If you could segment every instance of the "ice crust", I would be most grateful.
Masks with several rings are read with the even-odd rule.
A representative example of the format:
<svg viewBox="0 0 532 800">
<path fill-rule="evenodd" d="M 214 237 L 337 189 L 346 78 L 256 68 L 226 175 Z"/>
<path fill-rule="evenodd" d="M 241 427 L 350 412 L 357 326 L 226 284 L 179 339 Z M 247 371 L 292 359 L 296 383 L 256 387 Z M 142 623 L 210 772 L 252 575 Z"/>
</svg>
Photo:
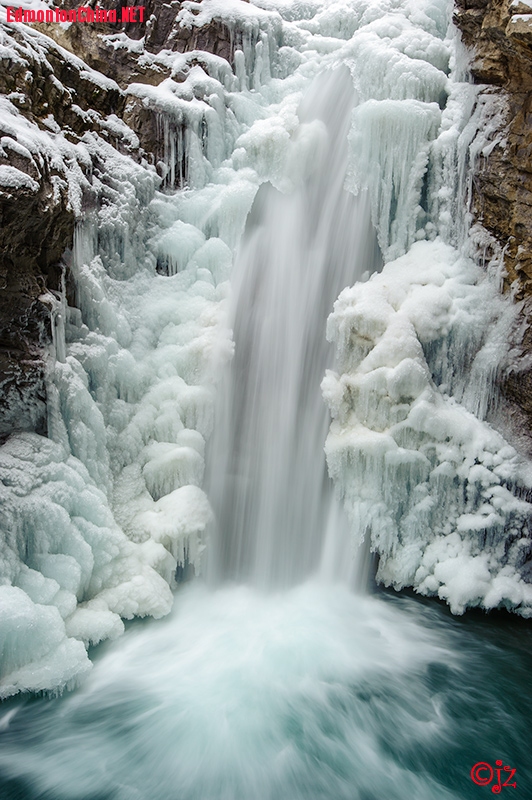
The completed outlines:
<svg viewBox="0 0 532 800">
<path fill-rule="evenodd" d="M 371 537 L 371 545 L 380 555 L 377 580 L 396 587 L 413 586 L 423 594 L 436 594 L 447 601 L 454 613 L 462 613 L 469 605 L 517 607 L 526 617 L 530 614 L 532 587 L 519 573 L 530 553 L 530 470 L 504 438 L 472 412 L 478 412 L 479 394 L 493 387 L 482 385 L 483 374 L 504 347 L 513 316 L 478 267 L 440 240 L 415 243 L 407 254 L 387 264 L 381 273 L 341 294 L 328 323 L 328 336 L 337 343 L 337 372 L 329 372 L 321 385 L 334 417 L 326 447 L 329 468 L 344 496 L 355 530 Z"/>
<path fill-rule="evenodd" d="M 342 293 L 329 322 L 328 336 L 336 342 L 338 361 L 322 385 L 334 419 L 326 446 L 329 468 L 350 512 L 355 542 L 366 534 L 380 557 L 379 580 L 443 597 L 456 613 L 471 605 L 512 607 L 528 615 L 532 593 L 519 571 L 529 556 L 527 492 L 531 478 L 514 451 L 486 421 L 492 382 L 513 311 L 498 295 L 496 281 L 480 271 L 464 251 L 468 219 L 464 213 L 471 163 L 501 142 L 494 135 L 498 112 L 467 81 L 462 52 L 449 23 L 452 4 L 446 0 L 255 0 L 183 2 L 179 22 L 196 27 L 217 17 L 230 27 L 238 44 L 233 65 L 207 53 L 148 53 L 122 33 L 107 39 L 173 71 L 158 87 L 134 84 L 126 90 L 132 102 L 141 102 L 158 116 L 165 155 L 157 169 L 126 154 L 139 140 L 114 114 L 99 123 L 126 145 L 122 154 L 94 132 L 75 145 L 66 139 L 50 113 L 45 130 L 28 121 L 10 98 L 2 98 L 3 147 L 13 147 L 37 169 L 34 179 L 2 166 L 0 183 L 32 190 L 42 170 L 52 165 L 59 192 L 65 190 L 78 221 L 73 252 L 65 254 L 76 282 L 77 308 L 68 308 L 65 295 L 47 298 L 55 324 L 48 379 L 49 440 L 34 434 L 14 435 L 0 450 L 2 525 L 0 573 L 1 697 L 23 690 L 57 692 L 82 680 L 90 666 L 86 646 L 121 634 L 124 618 L 165 615 L 171 607 L 176 565 L 201 567 L 211 509 L 202 489 L 205 444 L 212 430 L 217 374 L 234 350 L 224 311 L 232 262 L 258 187 L 266 181 L 289 193 L 309 171 L 326 135 L 320 123 L 301 123 L 297 112 L 306 88 L 317 74 L 347 64 L 359 99 L 350 134 L 351 158 L 347 186 L 352 192 L 369 189 L 374 221 L 386 265 L 382 273 Z M 33 29 L 3 24 L 1 46 L 14 59 L 45 58 L 51 41 Z M 110 83 L 65 52 L 98 86 Z M 97 199 L 91 211 L 81 211 L 85 192 Z"/>
</svg>

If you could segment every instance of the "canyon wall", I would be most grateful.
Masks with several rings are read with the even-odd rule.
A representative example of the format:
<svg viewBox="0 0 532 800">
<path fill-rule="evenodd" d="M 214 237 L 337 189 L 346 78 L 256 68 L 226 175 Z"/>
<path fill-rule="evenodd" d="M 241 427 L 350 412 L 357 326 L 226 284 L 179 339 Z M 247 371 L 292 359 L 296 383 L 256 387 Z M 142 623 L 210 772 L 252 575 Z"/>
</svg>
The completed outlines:
<svg viewBox="0 0 532 800">
<path fill-rule="evenodd" d="M 532 315 L 532 3 L 518 0 L 457 0 L 454 21 L 461 31 L 464 42 L 472 54 L 471 71 L 474 81 L 483 85 L 482 95 L 497 95 L 497 105 L 502 115 L 498 124 L 504 135 L 499 145 L 479 156 L 472 191 L 472 210 L 475 217 L 494 237 L 504 251 L 505 286 L 523 306 L 522 324 L 515 332 L 514 351 L 508 368 L 500 377 L 501 390 L 506 402 L 504 410 L 522 447 L 530 452 L 529 440 L 532 423 L 532 333 L 530 322 Z"/>
</svg>

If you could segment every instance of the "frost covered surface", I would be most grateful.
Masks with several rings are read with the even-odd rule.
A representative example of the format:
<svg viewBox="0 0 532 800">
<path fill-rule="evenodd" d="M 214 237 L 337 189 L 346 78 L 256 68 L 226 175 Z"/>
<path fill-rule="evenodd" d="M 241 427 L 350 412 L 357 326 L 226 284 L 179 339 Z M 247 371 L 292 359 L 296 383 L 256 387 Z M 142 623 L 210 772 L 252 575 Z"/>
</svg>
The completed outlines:
<svg viewBox="0 0 532 800">
<path fill-rule="evenodd" d="M 155 167 L 120 153 L 94 131 L 73 145 L 50 115 L 45 131 L 27 120 L 10 98 L 2 98 L 13 141 L 38 168 L 42 154 L 57 167 L 58 191 L 66 191 L 79 223 L 69 265 L 76 284 L 76 308 L 68 308 L 66 295 L 50 299 L 56 333 L 49 371 L 49 440 L 34 435 L 14 436 L 0 451 L 3 497 L 0 590 L 3 661 L 0 686 L 4 697 L 22 689 L 58 691 L 82 679 L 90 665 L 84 645 L 120 635 L 125 617 L 166 614 L 171 606 L 176 565 L 191 563 L 200 571 L 210 508 L 202 488 L 205 443 L 211 432 L 216 373 L 233 353 L 223 311 L 233 256 L 259 184 L 267 181 L 287 193 L 308 173 L 325 134 L 319 122 L 301 124 L 297 110 L 310 81 L 321 72 L 347 64 L 359 98 L 350 133 L 351 161 L 347 185 L 353 192 L 369 188 L 379 243 L 387 264 L 382 274 L 341 294 L 328 328 L 338 347 L 338 372 L 328 374 L 323 387 L 334 418 L 327 446 L 330 471 L 344 495 L 357 538 L 367 532 L 381 557 L 380 580 L 443 596 L 457 612 L 469 605 L 508 605 L 526 613 L 532 597 L 518 572 L 529 556 L 525 527 L 530 507 L 516 495 L 530 483 L 513 450 L 482 420 L 489 381 L 485 366 L 500 341 L 485 333 L 505 310 L 474 264 L 436 236 L 457 242 L 455 217 L 467 190 L 466 156 L 491 144 L 468 129 L 475 90 L 459 81 L 454 40 L 448 33 L 451 4 L 445 0 L 344 0 L 337 2 L 206 0 L 182 3 L 180 23 L 195 26 L 223 18 L 239 42 L 232 65 L 208 54 L 144 53 L 124 35 L 109 35 L 107 40 L 173 72 L 159 86 L 131 85 L 127 97 L 158 116 L 165 161 Z M 98 124 L 129 147 L 139 146 L 134 132 L 112 114 Z M 2 168 L 0 182 L 33 190 L 38 177 Z M 27 46 L 42 58 L 50 40 L 19 25 Z M 10 26 L 4 26 L 4 44 L 17 59 L 24 55 L 8 42 Z M 110 82 L 89 70 L 88 77 L 106 91 Z"/>
<path fill-rule="evenodd" d="M 371 545 L 381 555 L 377 579 L 395 587 L 413 586 L 423 594 L 436 594 L 447 601 L 456 614 L 475 604 L 488 609 L 502 605 L 517 608 L 527 617 L 531 612 L 532 586 L 523 580 L 519 570 L 530 557 L 530 503 L 526 501 L 531 481 L 530 469 L 494 429 L 476 417 L 483 391 L 493 391 L 485 371 L 492 368 L 507 339 L 508 308 L 473 263 L 442 242 L 420 242 L 365 284 L 343 291 L 330 318 L 328 334 L 337 344 L 338 373 L 329 372 L 322 385 L 334 419 L 326 446 L 329 467 L 342 491 L 355 528 L 371 537 Z"/>
<path fill-rule="evenodd" d="M 201 488 L 205 440 L 212 424 L 210 369 L 232 353 L 228 334 L 220 330 L 219 317 L 231 260 L 231 249 L 218 236 L 206 236 L 199 227 L 181 221 L 173 199 L 156 193 L 160 180 L 154 168 L 120 153 L 97 133 L 89 131 L 75 144 L 49 114 L 44 130 L 20 112 L 8 96 L 2 102 L 2 147 L 22 158 L 29 173 L 3 165 L 0 177 L 4 190 L 38 191 L 44 173 L 56 191 L 50 202 L 63 200 L 78 220 L 73 252 L 64 254 L 76 283 L 77 308 L 68 307 L 65 294 L 44 296 L 53 318 L 54 343 L 48 365 L 48 439 L 32 434 L 13 436 L 0 450 L 2 508 L 0 574 L 1 651 L 0 694 L 4 697 L 21 690 L 59 691 L 80 681 L 90 668 L 86 647 L 123 632 L 123 619 L 149 615 L 159 618 L 170 611 L 177 563 L 199 565 L 204 545 L 201 537 L 212 514 Z M 3 41 L 9 57 L 40 60 L 56 45 L 21 25 L 15 42 L 7 25 Z M 135 135 L 120 119 L 77 108 L 79 115 L 93 116 L 104 130 L 121 137 L 124 149 L 139 147 Z M 109 88 L 107 79 L 85 68 L 88 78 L 98 87 Z M 242 191 L 242 224 L 252 197 Z M 88 197 L 93 210 L 81 211 Z M 69 54 L 76 67 L 86 66 Z"/>
</svg>

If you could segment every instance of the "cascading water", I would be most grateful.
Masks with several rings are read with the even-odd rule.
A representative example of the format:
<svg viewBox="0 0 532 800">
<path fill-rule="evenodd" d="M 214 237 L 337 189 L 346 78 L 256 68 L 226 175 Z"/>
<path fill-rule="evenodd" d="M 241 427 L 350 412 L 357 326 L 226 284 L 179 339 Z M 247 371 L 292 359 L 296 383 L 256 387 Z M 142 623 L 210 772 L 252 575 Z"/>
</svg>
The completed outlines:
<svg viewBox="0 0 532 800">
<path fill-rule="evenodd" d="M 449 23 L 452 4 L 444 0 L 255 0 L 180 4 L 179 22 L 193 27 L 220 16 L 244 47 L 235 54 L 233 74 L 222 58 L 164 53 L 163 62 L 179 79 L 129 87 L 128 94 L 154 110 L 164 132 L 167 187 L 187 176 L 187 190 L 161 192 L 155 170 L 118 154 L 95 135 L 84 140 L 95 166 L 91 187 L 101 206 L 79 225 L 71 264 L 79 308 L 65 308 L 49 379 L 49 439 L 23 434 L 0 448 L 4 564 L 0 584 L 2 657 L 0 723 L 0 786 L 3 800 L 472 800 L 482 791 L 469 777 L 474 763 L 499 759 L 517 770 L 518 793 L 532 782 L 528 749 L 530 629 L 518 618 L 451 617 L 446 607 L 418 597 L 388 593 L 367 596 L 351 592 L 360 538 L 380 552 L 380 580 L 438 595 L 459 612 L 472 605 L 529 610 L 526 468 L 502 437 L 485 423 L 486 364 L 503 343 L 509 307 L 477 266 L 454 247 L 465 244 L 452 216 L 463 207 L 468 160 L 486 144 L 474 91 L 457 66 L 459 47 Z M 213 581 L 174 584 L 188 564 Z M 14 109 L 10 117 L 29 152 L 32 138 Z M 80 684 L 59 698 L 10 697 L 20 691 L 59 693 Z M 123 619 L 150 615 L 167 619 L 133 624 L 124 632 Z M 189 154 L 182 151 L 183 129 L 191 130 Z M 234 251 L 231 301 L 227 303 L 227 283 Z M 208 440 L 208 476 L 202 491 L 204 455 Z M 134 137 L 114 119 L 109 130 Z M 213 396 L 221 395 L 213 425 Z"/>
<path fill-rule="evenodd" d="M 332 349 L 324 335 L 327 316 L 339 292 L 379 266 L 378 246 L 371 225 L 366 194 L 355 197 L 344 189 L 348 160 L 347 140 L 354 100 L 352 77 L 345 67 L 318 77 L 306 95 L 298 114 L 302 124 L 320 120 L 322 133 L 308 173 L 294 193 L 283 195 L 266 183 L 259 190 L 233 273 L 233 304 L 235 357 L 229 369 L 221 411 L 215 426 L 208 490 L 217 523 L 213 546 L 213 572 L 265 586 L 289 586 L 319 568 L 327 526 L 331 525 L 325 569 L 331 571 L 332 563 L 355 566 L 348 547 L 345 553 L 348 524 L 327 472 L 323 447 L 329 422 L 319 387 L 326 367 L 332 364 Z M 331 539 L 341 542 L 337 557 Z"/>
</svg>

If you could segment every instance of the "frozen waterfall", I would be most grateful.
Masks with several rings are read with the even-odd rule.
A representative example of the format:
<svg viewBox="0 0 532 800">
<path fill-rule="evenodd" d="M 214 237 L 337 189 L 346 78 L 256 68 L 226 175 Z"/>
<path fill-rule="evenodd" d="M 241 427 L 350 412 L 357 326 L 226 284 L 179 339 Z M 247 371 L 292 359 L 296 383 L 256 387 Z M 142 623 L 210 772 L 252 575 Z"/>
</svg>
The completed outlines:
<svg viewBox="0 0 532 800">
<path fill-rule="evenodd" d="M 357 553 L 375 552 L 378 582 L 442 598 L 459 614 L 469 607 L 513 609 L 525 617 L 532 612 L 532 588 L 529 582 L 531 470 L 498 430 L 495 378 L 516 311 L 499 293 L 500 262 L 482 263 L 483 231 L 470 229 L 467 208 L 472 164 L 496 144 L 496 110 L 468 81 L 466 56 L 452 26 L 449 0 L 204 1 L 183 4 L 177 23 L 196 27 L 216 19 L 231 30 L 237 45 L 233 65 L 212 54 L 143 53 L 141 57 L 172 72 L 158 85 L 130 84 L 126 95 L 155 115 L 166 161 L 154 167 L 112 147 L 113 136 L 131 144 L 136 136 L 115 114 L 100 123 L 110 136 L 92 132 L 76 145 L 55 125 L 40 130 L 7 96 L 1 102 L 10 137 L 36 161 L 46 151 L 59 165 L 77 221 L 74 247 L 63 255 L 73 290 L 47 299 L 56 323 L 48 361 L 48 436 L 15 434 L 0 449 L 2 508 L 0 580 L 3 698 L 23 690 L 59 692 L 84 680 L 91 668 L 87 648 L 124 633 L 124 619 L 167 616 L 183 574 L 209 575 L 217 586 L 228 579 L 263 587 L 289 588 L 310 577 L 354 584 Z M 44 58 L 49 45 L 40 32 L 20 26 L 16 34 L 36 58 Z M 21 46 L 4 24 L 4 45 L 15 59 Z M 91 71 L 93 81 L 110 81 Z"/>
<path fill-rule="evenodd" d="M 184 0 L 176 11 L 176 26 L 225 25 L 235 48 L 233 63 L 207 53 L 150 52 L 124 34 L 109 38 L 168 76 L 157 85 L 130 84 L 126 98 L 155 119 L 164 159 L 155 165 L 127 154 L 137 135 L 112 113 L 74 145 L 51 117 L 42 129 L 21 113 L 16 96 L 0 97 L 5 135 L 36 164 L 52 158 L 77 220 L 73 247 L 64 253 L 63 291 L 45 298 L 55 323 L 47 374 L 48 436 L 14 434 L 0 449 L 0 795 L 7 800 L 472 800 L 480 795 L 469 774 L 477 761 L 501 759 L 517 771 L 518 787 L 532 784 L 528 736 L 532 707 L 528 691 L 531 630 L 518 615 L 450 615 L 470 609 L 507 609 L 531 616 L 531 467 L 505 439 L 495 384 L 516 310 L 499 292 L 502 260 L 483 261 L 487 233 L 471 226 L 468 210 L 473 162 L 498 143 L 497 107 L 470 83 L 449 0 Z M 23 53 L 46 60 L 51 42 L 37 29 L 4 24 L 2 46 L 16 64 Z M 363 592 L 364 560 L 372 551 L 378 584 L 404 591 Z M 110 83 L 64 50 L 62 57 L 101 87 Z"/>
</svg>

